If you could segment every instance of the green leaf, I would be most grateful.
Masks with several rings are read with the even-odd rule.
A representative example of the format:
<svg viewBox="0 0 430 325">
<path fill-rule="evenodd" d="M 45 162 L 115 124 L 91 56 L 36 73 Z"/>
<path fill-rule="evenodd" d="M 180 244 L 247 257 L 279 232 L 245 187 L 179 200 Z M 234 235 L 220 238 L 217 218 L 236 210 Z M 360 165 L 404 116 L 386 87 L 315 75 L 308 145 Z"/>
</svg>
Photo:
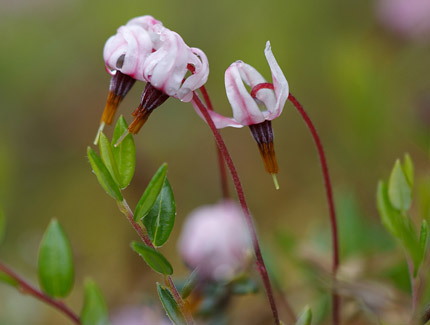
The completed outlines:
<svg viewBox="0 0 430 325">
<path fill-rule="evenodd" d="M 74 279 L 74 269 L 72 252 L 69 241 L 64 231 L 56 219 L 53 219 L 50 223 L 44 235 L 39 249 L 38 266 L 38 273 L 40 286 L 44 292 L 53 297 L 66 297 L 73 287 Z"/>
<path fill-rule="evenodd" d="M 181 297 L 184 299 L 186 299 L 191 293 L 194 289 L 197 284 L 198 284 L 199 278 L 199 269 L 197 266 L 188 277 L 185 282 L 182 288 L 181 293 Z"/>
<path fill-rule="evenodd" d="M 120 187 L 123 189 L 127 187 L 131 181 L 133 177 L 135 169 L 135 145 L 133 137 L 131 134 L 128 134 L 117 147 L 114 146 L 122 135 L 127 132 L 128 128 L 127 124 L 123 116 L 120 116 L 114 130 L 112 141 L 112 149 L 118 169 L 120 177 Z"/>
<path fill-rule="evenodd" d="M 388 188 L 384 182 L 380 181 L 378 185 L 377 198 L 377 202 L 378 210 L 380 214 L 382 222 L 389 232 L 400 241 L 402 245 L 407 251 L 411 257 L 414 265 L 415 273 L 418 269 L 419 265 L 421 262 L 421 251 L 414 227 L 409 217 L 401 215 L 400 211 L 396 210 L 391 204 L 389 199 Z"/>
<path fill-rule="evenodd" d="M 81 323 L 83 325 L 105 325 L 109 324 L 108 311 L 104 299 L 100 290 L 94 282 L 88 279 L 85 284 L 85 293 L 83 307 L 80 317 Z"/>
<path fill-rule="evenodd" d="M 5 273 L 4 274 L 1 270 L 0 273 L 0 282 L 6 283 L 7 284 L 13 287 L 19 288 L 19 283 L 13 278 Z"/>
<path fill-rule="evenodd" d="M 156 246 L 162 246 L 168 239 L 174 226 L 176 211 L 175 201 L 172 189 L 166 177 L 162 189 L 159 194 L 155 203 L 147 215 L 142 220 L 148 232 L 148 234 L 152 242 Z"/>
<path fill-rule="evenodd" d="M 305 306 L 305 307 L 301 314 L 300 314 L 296 323 L 296 325 L 311 325 L 312 321 L 312 312 L 309 306 Z"/>
<path fill-rule="evenodd" d="M 166 288 L 157 283 L 157 289 L 159 297 L 166 312 L 166 313 L 173 324 L 180 325 L 186 325 L 187 323 L 175 300 L 174 299 L 172 294 L 169 289 Z"/>
<path fill-rule="evenodd" d="M 6 218 L 3 212 L 4 211 L 0 209 L 0 245 L 3 241 L 6 233 Z"/>
<path fill-rule="evenodd" d="M 173 273 L 173 269 L 171 265 L 168 261 L 162 254 L 151 248 L 147 246 L 142 243 L 133 241 L 131 245 L 132 249 L 141 256 L 150 267 L 155 271 L 162 274 L 166 275 L 170 275 Z"/>
<path fill-rule="evenodd" d="M 105 134 L 102 132 L 99 139 L 99 144 L 100 156 L 104 164 L 108 170 L 110 174 L 118 186 L 120 187 L 120 177 L 118 169 L 113 153 L 112 149 L 111 144 Z"/>
<path fill-rule="evenodd" d="M 400 239 L 402 231 L 401 227 L 402 221 L 402 217 L 400 213 L 392 206 L 388 196 L 388 190 L 387 186 L 383 181 L 379 181 L 378 185 L 377 194 L 377 205 L 381 220 L 383 224 L 392 235 Z"/>
<path fill-rule="evenodd" d="M 167 169 L 167 164 L 163 163 L 154 175 L 151 180 L 144 192 L 136 207 L 134 215 L 134 221 L 140 220 L 147 215 L 155 203 L 159 194 L 161 191 L 166 177 Z"/>
<path fill-rule="evenodd" d="M 118 201 L 123 201 L 123 197 L 118 186 L 114 180 L 106 167 L 96 152 L 90 147 L 88 147 L 87 152 L 88 158 L 94 172 L 100 184 L 106 192 L 109 195 L 113 198 Z"/>
<path fill-rule="evenodd" d="M 411 189 L 413 187 L 414 179 L 414 167 L 413 162 L 409 154 L 407 153 L 406 152 L 404 159 L 403 169 L 408 182 Z"/>
<path fill-rule="evenodd" d="M 256 282 L 252 279 L 246 276 L 237 279 L 231 283 L 231 290 L 233 294 L 240 295 L 253 294 L 258 292 L 258 286 Z"/>
<path fill-rule="evenodd" d="M 397 209 L 397 210 L 406 211 L 410 209 L 412 199 L 412 195 L 411 188 L 399 160 L 396 160 L 395 164 L 389 179 L 388 188 L 388 193 L 390 201 L 393 207 Z"/>
</svg>

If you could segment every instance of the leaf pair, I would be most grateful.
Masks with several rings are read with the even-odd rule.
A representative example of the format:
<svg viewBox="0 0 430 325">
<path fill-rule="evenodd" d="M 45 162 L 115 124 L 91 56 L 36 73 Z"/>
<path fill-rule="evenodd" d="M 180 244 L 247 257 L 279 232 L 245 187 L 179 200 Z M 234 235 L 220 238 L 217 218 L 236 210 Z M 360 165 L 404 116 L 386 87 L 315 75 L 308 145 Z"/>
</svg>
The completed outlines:
<svg viewBox="0 0 430 325">
<path fill-rule="evenodd" d="M 101 132 L 99 144 L 100 156 L 90 147 L 87 148 L 87 154 L 93 170 L 100 184 L 109 196 L 120 202 L 124 200 L 120 191 L 128 186 L 133 176 L 135 168 L 135 145 L 131 134 L 127 135 L 116 147 L 115 144 L 119 139 L 128 129 L 125 119 L 121 116 L 116 124 L 112 141 L 110 143 L 105 135 Z"/>
</svg>

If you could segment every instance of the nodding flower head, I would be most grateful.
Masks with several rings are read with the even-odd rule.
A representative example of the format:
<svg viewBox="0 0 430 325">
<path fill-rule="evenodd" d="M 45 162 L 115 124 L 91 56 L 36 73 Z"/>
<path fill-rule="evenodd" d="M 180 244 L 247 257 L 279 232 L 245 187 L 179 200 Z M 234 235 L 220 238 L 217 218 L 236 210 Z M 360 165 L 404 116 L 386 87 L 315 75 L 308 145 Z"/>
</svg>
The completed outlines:
<svg viewBox="0 0 430 325">
<path fill-rule="evenodd" d="M 233 118 L 229 118 L 212 111 L 209 112 L 217 128 L 232 127 L 239 128 L 245 126 L 249 126 L 254 137 L 259 147 L 266 171 L 274 176 L 278 171 L 277 163 L 273 145 L 273 133 L 271 124 L 271 120 L 277 118 L 281 113 L 289 94 L 289 90 L 288 83 L 271 50 L 270 42 L 268 41 L 264 52 L 270 67 L 272 76 L 272 83 L 268 83 L 260 73 L 251 66 L 241 61 L 234 62 L 225 72 L 225 83 L 227 96 L 233 111 Z M 276 188 L 278 188 L 275 176 L 274 178 Z M 251 88 L 250 92 L 247 87 Z"/>
<path fill-rule="evenodd" d="M 119 104 L 134 84 L 136 80 L 146 82 L 147 85 L 142 96 L 142 102 L 133 114 L 135 118 L 133 122 L 134 127 L 128 131 L 136 134 L 154 108 L 160 105 L 169 97 L 174 97 L 186 102 L 192 101 L 192 92 L 205 84 L 209 73 L 208 61 L 205 54 L 200 49 L 187 47 L 180 35 L 164 27 L 161 22 L 150 16 L 143 16 L 132 19 L 125 25 L 118 28 L 117 33 L 109 38 L 105 45 L 103 53 L 106 69 L 112 76 L 106 105 L 101 120 L 100 132 L 106 124 L 111 124 Z M 157 105 L 153 102 L 147 102 L 148 99 L 156 101 Z"/>
<path fill-rule="evenodd" d="M 212 206 L 205 206 L 197 209 L 190 214 L 184 224 L 179 241 L 179 251 L 186 264 L 193 269 L 197 268 L 199 277 L 203 280 L 220 281 L 227 281 L 242 271 L 248 266 L 252 256 L 252 250 L 251 241 L 244 221 L 242 212 L 236 203 L 229 201 L 224 201 Z"/>
</svg>

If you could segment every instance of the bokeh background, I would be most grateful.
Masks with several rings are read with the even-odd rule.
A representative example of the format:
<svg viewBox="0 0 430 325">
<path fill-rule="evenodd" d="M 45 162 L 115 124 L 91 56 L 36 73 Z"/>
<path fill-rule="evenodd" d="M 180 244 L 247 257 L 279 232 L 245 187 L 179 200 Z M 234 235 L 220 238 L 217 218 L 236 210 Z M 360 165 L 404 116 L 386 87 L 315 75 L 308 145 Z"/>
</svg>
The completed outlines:
<svg viewBox="0 0 430 325">
<path fill-rule="evenodd" d="M 254 66 L 270 80 L 270 73 L 263 51 L 267 40 L 271 41 L 273 51 L 289 82 L 291 92 L 302 102 L 319 130 L 327 153 L 341 226 L 343 263 L 353 270 L 344 272 L 347 280 L 376 281 L 401 297 L 408 294 L 409 288 L 401 253 L 381 226 L 374 202 L 377 181 L 388 176 L 395 159 L 409 151 L 414 161 L 418 180 L 413 212 L 420 217 L 429 212 L 420 203 L 426 200 L 425 185 L 429 177 L 430 103 L 430 7 L 427 0 L 410 2 L 410 6 L 424 6 L 413 12 L 402 10 L 400 15 L 379 1 L 264 1 L 130 0 L 126 1 L 76 0 L 0 0 L 0 201 L 8 221 L 6 238 L 0 249 L 0 259 L 36 284 L 38 242 L 51 218 L 57 217 L 71 239 L 76 265 L 76 281 L 73 293 L 66 301 L 78 312 L 82 303 L 84 278 L 91 277 L 101 288 L 113 316 L 120 308 L 138 306 L 151 301 L 157 304 L 154 281 L 161 281 L 128 246 L 137 237 L 112 200 L 103 191 L 92 173 L 86 157 L 86 149 L 93 141 L 106 98 L 110 78 L 104 68 L 102 53 L 105 40 L 131 17 L 150 14 L 162 21 L 165 26 L 178 32 L 190 46 L 201 48 L 208 56 L 211 70 L 207 86 L 216 110 L 231 115 L 224 87 L 224 71 L 234 61 L 240 59 Z M 308 130 L 291 104 L 287 103 L 282 115 L 273 122 L 276 149 L 280 170 L 278 177 L 281 189 L 275 191 L 270 175 L 266 174 L 255 143 L 247 129 L 226 129 L 222 131 L 236 164 L 272 270 L 298 313 L 305 304 L 310 304 L 321 323 L 325 320 L 324 294 L 327 290 L 315 274 L 328 267 L 331 261 L 327 209 L 318 159 Z M 188 272 L 177 253 L 176 242 L 184 219 L 195 207 L 216 202 L 221 199 L 214 142 L 208 129 L 189 104 L 170 99 L 156 110 L 136 138 L 137 156 L 136 174 L 126 194 L 130 205 L 135 205 L 151 176 L 163 161 L 169 164 L 169 179 L 174 190 L 177 207 L 177 221 L 171 238 L 162 251 L 173 263 L 176 277 L 185 277 Z M 0 289 L 0 324 L 68 324 L 68 320 L 50 308 L 3 285 Z M 266 324 L 270 322 L 270 313 L 263 293 L 254 296 L 235 298 L 230 309 L 231 324 Z M 120 111 L 130 123 L 130 114 L 138 104 L 144 84 L 136 84 L 122 104 Z M 371 318 L 359 313 L 354 319 L 357 324 L 371 323 Z M 357 307 L 346 298 L 345 308 L 357 312 Z M 302 268 L 306 263 L 314 268 L 314 275 Z"/>
</svg>

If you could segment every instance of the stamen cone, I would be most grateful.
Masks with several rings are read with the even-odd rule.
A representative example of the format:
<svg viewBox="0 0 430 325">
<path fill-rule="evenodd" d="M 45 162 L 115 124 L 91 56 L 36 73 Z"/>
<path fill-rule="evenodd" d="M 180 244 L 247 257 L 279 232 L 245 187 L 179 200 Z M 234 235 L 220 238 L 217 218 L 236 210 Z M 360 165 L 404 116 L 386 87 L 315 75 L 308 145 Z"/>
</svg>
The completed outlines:
<svg viewBox="0 0 430 325">
<path fill-rule="evenodd" d="M 128 131 L 133 134 L 137 134 L 141 128 L 145 123 L 154 109 L 155 109 L 165 102 L 170 96 L 155 88 L 149 83 L 147 83 L 143 92 L 140 104 L 132 114 L 133 117 L 134 115 L 134 119 L 129 126 Z"/>
<path fill-rule="evenodd" d="M 101 122 L 110 125 L 112 122 L 120 102 L 122 101 L 123 97 L 120 96 L 111 91 L 109 91 L 104 111 L 101 118 Z"/>
<path fill-rule="evenodd" d="M 117 109 L 120 103 L 129 91 L 134 84 L 136 80 L 129 76 L 120 72 L 121 71 L 117 71 L 112 77 L 110 83 L 109 91 L 104 111 L 102 116 L 101 121 L 108 125 L 112 124 L 113 119 L 115 115 Z"/>
<path fill-rule="evenodd" d="M 271 121 L 264 121 L 264 122 L 257 124 L 249 126 L 252 134 L 257 143 L 265 168 L 268 173 L 272 174 L 272 176 L 277 174 L 279 170 L 274 149 L 273 136 Z M 279 185 L 277 183 L 276 176 L 274 176 L 275 187 L 279 189 Z"/>
</svg>

